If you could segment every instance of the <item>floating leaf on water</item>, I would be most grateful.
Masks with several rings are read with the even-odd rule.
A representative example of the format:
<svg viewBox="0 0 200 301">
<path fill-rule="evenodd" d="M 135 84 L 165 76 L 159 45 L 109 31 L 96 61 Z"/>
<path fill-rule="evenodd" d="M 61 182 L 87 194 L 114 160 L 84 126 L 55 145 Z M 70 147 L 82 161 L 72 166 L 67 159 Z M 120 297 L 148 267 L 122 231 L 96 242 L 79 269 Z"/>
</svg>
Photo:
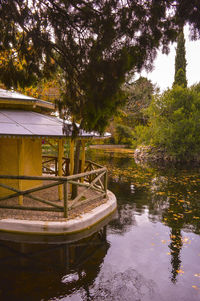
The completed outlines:
<svg viewBox="0 0 200 301">
<path fill-rule="evenodd" d="M 181 270 L 177 270 L 175 271 L 179 274 L 183 274 L 184 272 L 184 271 L 180 269 Z"/>
<path fill-rule="evenodd" d="M 199 288 L 195 285 L 193 285 L 192 288 L 197 289 Z"/>
</svg>

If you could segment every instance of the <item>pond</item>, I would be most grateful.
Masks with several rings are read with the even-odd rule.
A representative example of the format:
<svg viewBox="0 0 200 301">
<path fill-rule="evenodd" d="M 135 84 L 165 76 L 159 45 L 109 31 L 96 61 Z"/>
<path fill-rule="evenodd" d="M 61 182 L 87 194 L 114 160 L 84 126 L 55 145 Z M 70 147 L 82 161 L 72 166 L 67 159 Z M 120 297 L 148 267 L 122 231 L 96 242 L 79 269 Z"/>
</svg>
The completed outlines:
<svg viewBox="0 0 200 301">
<path fill-rule="evenodd" d="M 87 157 L 109 168 L 109 189 L 115 193 L 118 201 L 118 209 L 113 218 L 108 224 L 89 236 L 75 241 L 59 243 L 40 243 L 11 241 L 1 235 L 0 248 L 0 300 L 18 300 L 23 301 L 52 300 L 96 300 L 155 301 L 173 301 L 177 300 L 188 301 L 200 300 L 200 168 L 190 168 L 181 166 L 174 168 L 141 166 L 134 162 L 132 151 L 120 151 L 91 150 Z"/>
</svg>

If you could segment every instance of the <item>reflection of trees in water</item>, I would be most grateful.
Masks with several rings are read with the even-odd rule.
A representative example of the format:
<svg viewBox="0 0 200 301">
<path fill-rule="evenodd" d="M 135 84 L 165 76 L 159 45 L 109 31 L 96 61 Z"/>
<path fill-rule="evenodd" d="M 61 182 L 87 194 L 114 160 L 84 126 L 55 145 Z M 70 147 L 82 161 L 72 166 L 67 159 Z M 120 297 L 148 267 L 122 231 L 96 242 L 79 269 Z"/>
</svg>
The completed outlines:
<svg viewBox="0 0 200 301">
<path fill-rule="evenodd" d="M 171 255 L 171 263 L 172 267 L 171 276 L 171 280 L 174 284 L 176 281 L 177 275 L 180 269 L 181 263 L 181 257 L 180 255 L 182 247 L 182 238 L 181 231 L 183 228 L 185 222 L 184 215 L 184 203 L 182 202 L 178 202 L 175 198 L 171 198 L 169 202 L 169 206 L 167 210 L 163 213 L 163 219 L 169 228 L 171 228 L 171 232 L 170 236 L 171 242 L 169 245 L 169 247 Z"/>
<path fill-rule="evenodd" d="M 199 235 L 200 231 L 200 203 L 198 200 L 198 188 L 190 183 L 185 182 L 177 177 L 175 179 L 165 176 L 160 176 L 158 175 L 152 179 L 152 184 L 149 189 L 144 192 L 139 193 L 136 189 L 136 194 L 131 194 L 129 183 L 124 183 L 118 184 L 118 186 L 115 190 L 117 195 L 121 196 L 118 199 L 122 205 L 118 207 L 119 217 L 117 223 L 115 220 L 114 229 L 120 230 L 122 234 L 129 229 L 129 225 L 133 225 L 135 220 L 134 218 L 135 212 L 139 211 L 143 214 L 145 206 L 148 207 L 149 213 L 148 212 L 149 219 L 153 222 L 158 222 L 156 221 L 164 222 L 171 230 L 169 249 L 171 256 L 171 264 L 172 268 L 171 273 L 171 280 L 174 284 L 177 280 L 177 274 L 181 272 L 181 257 L 182 241 L 181 230 L 193 232 Z M 129 211 L 130 209 L 131 213 L 125 211 Z"/>
<path fill-rule="evenodd" d="M 177 279 L 176 278 L 181 266 L 181 258 L 180 254 L 182 246 L 182 240 L 181 231 L 180 229 L 172 228 L 170 238 L 171 238 L 171 242 L 169 246 L 169 248 L 171 252 L 171 263 L 172 267 L 171 276 L 171 281 L 174 283 L 176 283 Z"/>
<path fill-rule="evenodd" d="M 160 221 L 161 223 L 163 214 L 164 213 L 167 208 L 168 210 L 169 202 L 169 201 L 167 197 L 165 196 L 156 195 L 152 195 L 149 201 L 149 217 L 150 221 L 155 222 Z"/>
<path fill-rule="evenodd" d="M 110 222 L 109 224 L 109 228 L 111 231 L 112 232 L 120 234 L 122 234 L 126 232 L 134 225 L 136 225 L 136 222 L 134 213 L 133 208 L 130 204 L 125 204 L 127 205 L 122 205 L 118 206 L 118 209 L 117 218 Z"/>
<path fill-rule="evenodd" d="M 129 230 L 129 226 L 134 224 L 134 216 L 136 212 L 143 214 L 144 208 L 148 208 L 150 221 L 155 222 L 164 222 L 171 230 L 169 249 L 171 254 L 171 263 L 172 267 L 171 276 L 171 281 L 176 283 L 177 274 L 181 266 L 181 253 L 182 243 L 181 230 L 200 234 L 200 202 L 199 197 L 200 193 L 199 178 L 199 174 L 200 168 L 196 168 L 192 170 L 181 167 L 152 166 L 136 167 L 130 158 L 119 160 L 119 158 L 109 158 L 104 155 L 104 163 L 109 169 L 118 168 L 117 177 L 117 182 L 113 182 L 116 178 L 109 181 L 109 187 L 116 195 L 118 202 L 119 219 L 111 223 L 112 228 L 119 230 L 120 234 Z M 131 185 L 134 184 L 134 179 L 137 181 L 137 177 L 133 179 L 128 179 L 128 174 L 125 182 L 123 177 L 125 169 L 129 172 L 130 167 L 133 174 L 135 170 L 141 180 L 142 168 L 144 175 L 144 182 L 149 169 L 150 178 L 147 186 L 143 186 L 143 190 L 138 191 L 137 186 L 134 194 L 131 190 Z M 120 168 L 122 172 L 120 175 Z"/>
<path fill-rule="evenodd" d="M 70 295 L 75 289 L 77 290 L 81 288 L 87 291 L 89 286 L 93 283 L 99 272 L 101 265 L 109 247 L 106 237 L 106 226 L 104 228 L 87 238 L 71 243 L 66 243 L 59 245 L 47 245 L 16 243 L 4 241 L 0 241 L 0 267 L 1 271 L 0 278 L 0 300 L 28 301 L 34 300 L 45 300 L 62 295 Z"/>
<path fill-rule="evenodd" d="M 133 154 L 129 155 L 125 153 L 120 153 L 109 151 L 102 150 L 98 149 L 93 149 L 88 151 L 87 151 L 86 155 L 87 159 L 89 159 L 99 163 L 100 164 L 107 166 L 109 170 L 111 170 L 116 167 L 120 167 L 121 169 L 125 169 L 129 167 L 131 166 L 129 165 L 135 165 L 134 159 L 133 158 Z"/>
<path fill-rule="evenodd" d="M 194 180 L 190 182 L 191 181 L 182 180 L 177 177 L 175 178 L 168 178 L 168 182 L 160 184 L 160 189 L 156 189 L 156 191 L 151 189 L 151 197 L 149 197 L 147 203 L 149 207 L 150 218 L 161 222 L 163 215 L 169 214 L 166 212 L 173 213 L 171 219 L 176 220 L 177 216 L 173 216 L 173 214 L 177 214 L 179 219 L 182 218 L 184 222 L 181 229 L 200 234 L 200 206 L 199 197 L 200 189 L 197 185 L 193 184 Z M 171 206 L 172 198 L 176 204 L 176 207 Z"/>
<path fill-rule="evenodd" d="M 117 301 L 125 301 L 152 300 L 156 301 L 161 300 L 161 296 L 158 292 L 158 288 L 153 280 L 147 279 L 141 274 L 137 270 L 130 268 L 122 272 L 117 273 L 112 271 L 112 266 L 108 265 L 107 270 L 102 273 L 99 278 L 96 282 L 93 288 L 93 292 L 92 299 L 88 299 L 91 300 L 100 301 L 105 300 L 112 301 L 110 300 Z"/>
</svg>

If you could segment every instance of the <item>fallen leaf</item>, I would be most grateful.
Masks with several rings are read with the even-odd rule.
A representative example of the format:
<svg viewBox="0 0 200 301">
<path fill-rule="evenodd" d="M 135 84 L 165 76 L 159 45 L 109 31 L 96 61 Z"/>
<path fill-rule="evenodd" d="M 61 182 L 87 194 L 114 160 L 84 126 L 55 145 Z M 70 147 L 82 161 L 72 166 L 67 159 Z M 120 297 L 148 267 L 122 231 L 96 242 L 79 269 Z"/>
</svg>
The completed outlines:
<svg viewBox="0 0 200 301">
<path fill-rule="evenodd" d="M 180 269 L 181 270 L 177 270 L 175 271 L 179 274 L 183 274 L 184 272 L 184 271 Z"/>
<path fill-rule="evenodd" d="M 192 288 L 197 289 L 199 288 L 195 285 L 193 285 Z"/>
</svg>

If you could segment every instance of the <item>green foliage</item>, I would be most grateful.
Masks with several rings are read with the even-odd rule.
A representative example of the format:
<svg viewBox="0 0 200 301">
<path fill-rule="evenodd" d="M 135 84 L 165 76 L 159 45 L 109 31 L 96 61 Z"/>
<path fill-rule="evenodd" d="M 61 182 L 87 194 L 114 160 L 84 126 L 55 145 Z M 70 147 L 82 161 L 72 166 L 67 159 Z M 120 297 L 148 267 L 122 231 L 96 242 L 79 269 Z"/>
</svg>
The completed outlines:
<svg viewBox="0 0 200 301">
<path fill-rule="evenodd" d="M 3 60 L 0 70 L 0 78 L 7 87 L 27 86 L 43 77 L 47 78 L 58 67 L 63 85 L 62 99 L 67 113 L 73 116 L 74 121 L 80 122 L 82 128 L 86 130 L 96 130 L 103 132 L 110 119 L 124 100 L 124 95 L 121 87 L 128 75 L 145 67 L 150 69 L 158 48 L 162 45 L 163 51 L 168 52 L 168 43 L 176 39 L 178 27 L 188 21 L 193 28 L 194 37 L 200 30 L 199 15 L 200 6 L 197 0 L 186 1 L 188 0 L 166 1 L 144 0 L 126 1 L 110 0 L 106 1 L 58 0 L 36 0 L 32 1 L 22 0 L 2 0 L 0 7 L 0 51 L 4 58 L 8 56 L 8 60 Z"/>
<path fill-rule="evenodd" d="M 159 90 L 150 80 L 144 77 L 140 77 L 139 79 L 134 82 L 130 84 L 126 84 L 125 86 L 125 90 L 127 94 L 127 100 L 125 105 L 123 109 L 126 114 L 126 118 L 124 118 L 124 120 L 125 124 L 133 128 L 137 125 L 140 124 L 145 124 L 147 120 L 147 116 L 145 116 L 144 111 L 144 109 L 148 107 L 151 102 L 152 96 L 153 94 L 158 92 Z"/>
<path fill-rule="evenodd" d="M 53 141 L 51 142 L 55 145 L 53 146 L 49 144 L 42 144 L 42 153 L 43 155 L 58 156 L 58 151 L 56 143 L 53 143 Z M 64 144 L 64 155 L 65 157 L 69 157 L 70 149 L 70 148 L 69 144 Z"/>
<path fill-rule="evenodd" d="M 0 37 L 0 43 L 6 49 L 15 48 L 15 56 L 26 57 L 26 63 L 23 67 L 24 73 L 28 71 L 31 65 L 30 74 L 34 74 L 34 70 L 39 71 L 42 76 L 46 77 L 54 66 L 59 68 L 63 83 L 63 89 L 62 98 L 66 114 L 73 116 L 74 121 L 80 123 L 82 128 L 86 130 L 96 130 L 102 133 L 113 115 L 125 99 L 124 94 L 121 87 L 129 73 L 141 70 L 143 67 L 150 68 L 155 57 L 157 48 L 162 44 L 166 50 L 169 41 L 176 39 L 176 24 L 168 22 L 166 12 L 167 7 L 163 1 L 159 4 L 153 0 L 143 1 L 141 5 L 141 0 L 125 2 L 116 0 L 101 1 L 45 0 L 26 1 L 8 0 L 3 0 L 0 9 L 0 28 L 3 33 Z M 22 37 L 15 47 L 17 29 L 21 33 Z M 11 79 L 13 74 L 10 69 L 8 73 Z M 26 84 L 21 80 L 19 84 Z M 6 85 L 12 85 L 5 81 Z"/>
<path fill-rule="evenodd" d="M 129 127 L 121 124 L 117 124 L 116 127 L 115 132 L 116 130 L 115 137 L 115 142 L 118 144 L 131 144 L 132 142 L 133 136 L 132 129 Z"/>
<path fill-rule="evenodd" d="M 187 87 L 186 70 L 186 59 L 185 42 L 184 33 L 182 29 L 178 36 L 176 53 L 175 62 L 175 72 L 174 81 L 173 85 L 179 85 L 185 87 Z"/>
<path fill-rule="evenodd" d="M 134 143 L 133 136 L 134 128 L 138 125 L 142 124 L 146 124 L 148 119 L 146 113 L 145 115 L 144 110 L 148 107 L 151 101 L 153 93 L 157 92 L 158 90 L 155 85 L 153 85 L 151 81 L 144 77 L 140 77 L 139 79 L 134 82 L 130 84 L 126 83 L 123 88 L 127 98 L 125 103 L 117 113 L 113 120 L 110 124 L 108 131 L 112 133 L 113 139 L 110 139 L 110 143 L 125 143 L 132 144 Z"/>
<path fill-rule="evenodd" d="M 151 80 L 148 79 L 144 77 L 140 77 L 139 79 L 130 84 L 126 84 L 125 88 L 128 95 L 128 99 L 125 106 L 125 111 L 129 112 L 136 113 L 149 106 L 150 102 L 151 102 L 152 96 L 155 92 L 157 88 L 152 84 Z"/>
<path fill-rule="evenodd" d="M 150 144 L 165 149 L 166 153 L 183 160 L 192 158 L 200 152 L 200 137 L 199 133 L 200 129 L 200 94 L 192 89 L 186 88 L 179 86 L 175 86 L 174 88 L 163 93 L 163 95 L 154 97 L 154 98 L 150 106 L 147 110 L 149 117 L 149 124 L 145 127 L 138 127 L 136 130 L 136 136 L 138 139 L 139 143 Z"/>
<path fill-rule="evenodd" d="M 200 93 L 200 82 L 198 83 L 197 83 L 191 86 L 190 88 L 195 91 L 195 92 Z"/>
<path fill-rule="evenodd" d="M 180 68 L 175 75 L 175 79 L 174 84 L 175 86 L 175 84 L 180 86 L 187 87 L 187 82 L 185 73 L 182 68 Z"/>
</svg>

